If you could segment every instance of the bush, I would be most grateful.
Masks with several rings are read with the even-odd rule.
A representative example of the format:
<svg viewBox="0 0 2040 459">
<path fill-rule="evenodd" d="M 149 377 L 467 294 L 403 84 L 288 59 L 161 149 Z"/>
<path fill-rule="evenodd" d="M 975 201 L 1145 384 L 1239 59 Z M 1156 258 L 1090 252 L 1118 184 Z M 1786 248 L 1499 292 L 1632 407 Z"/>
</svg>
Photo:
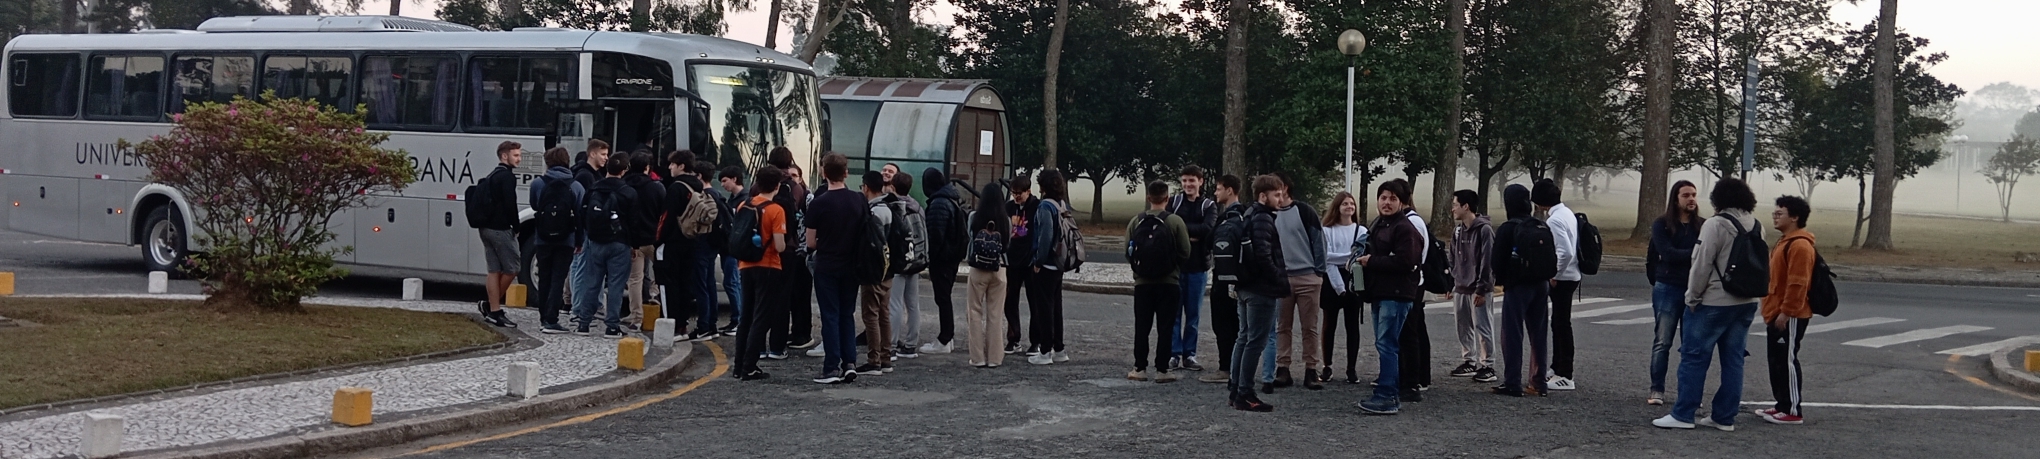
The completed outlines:
<svg viewBox="0 0 2040 459">
<path fill-rule="evenodd" d="M 139 144 L 120 143 L 133 149 L 151 168 L 150 180 L 178 189 L 192 207 L 193 237 L 207 253 L 190 261 L 187 270 L 202 274 L 209 305 L 231 308 L 251 306 L 264 310 L 301 311 L 299 301 L 323 283 L 347 274 L 334 266 L 334 255 L 353 251 L 353 247 L 325 248 L 336 236 L 327 226 L 340 211 L 365 204 L 371 191 L 400 191 L 413 180 L 413 169 L 404 152 L 377 148 L 389 134 L 365 132 L 363 118 L 308 100 L 279 98 L 267 91 L 257 101 L 239 97 L 227 104 L 197 103 L 173 118 L 175 126 L 167 136 L 155 136 Z"/>
</svg>

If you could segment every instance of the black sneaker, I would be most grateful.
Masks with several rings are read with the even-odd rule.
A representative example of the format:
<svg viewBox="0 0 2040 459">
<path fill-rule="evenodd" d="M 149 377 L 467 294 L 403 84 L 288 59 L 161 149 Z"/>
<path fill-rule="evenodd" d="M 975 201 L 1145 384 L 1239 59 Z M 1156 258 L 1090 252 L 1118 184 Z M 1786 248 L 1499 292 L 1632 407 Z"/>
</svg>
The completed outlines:
<svg viewBox="0 0 2040 459">
<path fill-rule="evenodd" d="M 505 328 L 515 328 L 515 324 L 507 320 L 508 319 L 497 314 L 492 314 L 486 313 L 482 315 L 485 322 L 493 326 Z"/>
<path fill-rule="evenodd" d="M 574 333 L 579 336 L 590 336 L 590 324 L 584 321 L 577 323 Z"/>
<path fill-rule="evenodd" d="M 1506 386 L 1496 386 L 1490 389 L 1490 393 L 1498 395 L 1517 397 L 1522 397 L 1526 394 L 1521 388 L 1513 388 Z"/>
<path fill-rule="evenodd" d="M 1008 355 L 1018 355 L 1022 350 L 1021 346 L 1017 343 L 1008 343 L 1004 349 L 1004 353 Z"/>
<path fill-rule="evenodd" d="M 724 336 L 736 336 L 738 329 L 737 324 L 732 324 L 722 328 L 717 331 Z"/>
<path fill-rule="evenodd" d="M 1291 387 L 1293 384 L 1293 379 L 1287 367 L 1278 367 L 1274 381 L 1274 387 L 1282 388 Z"/>
<path fill-rule="evenodd" d="M 1399 391 L 1399 400 L 1406 402 L 1423 402 L 1423 391 L 1414 389 L 1408 389 L 1406 390 Z"/>
<path fill-rule="evenodd" d="M 1191 371 L 1202 371 L 1206 368 L 1203 367 L 1196 361 L 1195 356 L 1186 356 L 1179 359 L 1180 366 L 1178 368 Z"/>
<path fill-rule="evenodd" d="M 620 327 L 612 326 L 606 329 L 603 335 L 603 338 L 608 339 L 620 339 L 624 337 L 624 333 Z"/>
<path fill-rule="evenodd" d="M 1471 362 L 1465 362 L 1452 370 L 1449 375 L 1453 377 L 1470 377 L 1475 375 L 1479 369 Z"/>
<path fill-rule="evenodd" d="M 760 370 L 752 370 L 752 371 L 743 375 L 739 379 L 742 381 L 752 381 L 763 380 L 769 378 L 769 374 Z"/>
<path fill-rule="evenodd" d="M 854 370 L 843 370 L 840 378 L 841 382 L 846 383 L 854 382 L 858 378 L 858 373 Z"/>
<path fill-rule="evenodd" d="M 696 330 L 688 336 L 687 340 L 693 342 L 710 341 L 720 336 L 720 333 L 710 330 Z"/>
<path fill-rule="evenodd" d="M 820 384 L 836 384 L 843 381 L 842 376 L 834 372 L 825 371 L 811 381 Z"/>
<path fill-rule="evenodd" d="M 1253 393 L 1248 393 L 1239 399 L 1235 405 L 1235 409 L 1243 411 L 1258 412 L 1272 412 L 1274 407 L 1260 400 Z"/>
<path fill-rule="evenodd" d="M 1491 368 L 1481 368 L 1472 376 L 1472 380 L 1476 382 L 1494 382 L 1499 379 L 1495 371 Z"/>
<path fill-rule="evenodd" d="M 497 319 L 503 323 L 506 328 L 518 328 L 517 323 L 509 319 L 506 312 L 499 310 L 494 313 Z"/>
<path fill-rule="evenodd" d="M 487 300 L 483 300 L 476 303 L 478 313 L 484 316 L 488 316 L 490 312 L 488 306 Z"/>
<path fill-rule="evenodd" d="M 565 328 L 556 323 L 551 324 L 543 324 L 542 327 L 541 332 L 545 334 L 564 334 L 570 332 Z"/>
<path fill-rule="evenodd" d="M 866 363 L 851 371 L 855 374 L 876 376 L 884 374 L 884 368 L 878 365 Z"/>
</svg>

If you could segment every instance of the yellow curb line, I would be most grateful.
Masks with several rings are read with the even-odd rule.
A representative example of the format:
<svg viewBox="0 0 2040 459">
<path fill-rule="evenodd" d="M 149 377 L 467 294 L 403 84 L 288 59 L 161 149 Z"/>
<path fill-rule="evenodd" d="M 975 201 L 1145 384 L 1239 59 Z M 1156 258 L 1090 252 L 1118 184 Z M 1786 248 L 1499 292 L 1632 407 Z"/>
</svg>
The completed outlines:
<svg viewBox="0 0 2040 459">
<path fill-rule="evenodd" d="M 1950 355 L 1945 371 L 1950 374 L 1979 386 L 2010 395 L 2029 400 L 2036 401 L 2040 401 L 2040 397 L 2037 397 L 1994 385 L 1980 378 L 1960 373 L 1955 367 L 1958 362 L 1962 359 L 1962 355 Z"/>
<path fill-rule="evenodd" d="M 581 424 L 612 415 L 636 410 L 652 404 L 672 399 L 692 391 L 727 373 L 730 367 L 727 358 L 720 346 L 711 341 L 705 343 L 717 363 L 711 373 L 696 380 L 684 387 L 625 406 L 601 412 L 583 415 L 548 424 L 481 438 L 438 445 L 395 456 L 402 457 L 449 450 L 486 442 L 510 438 L 560 427 Z"/>
</svg>

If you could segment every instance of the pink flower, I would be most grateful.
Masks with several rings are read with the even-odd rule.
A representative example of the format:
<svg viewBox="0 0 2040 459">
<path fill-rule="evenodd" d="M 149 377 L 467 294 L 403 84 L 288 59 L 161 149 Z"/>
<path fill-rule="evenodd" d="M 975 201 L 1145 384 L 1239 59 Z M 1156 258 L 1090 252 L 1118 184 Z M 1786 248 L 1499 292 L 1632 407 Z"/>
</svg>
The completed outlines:
<svg viewBox="0 0 2040 459">
<path fill-rule="evenodd" d="M 368 173 L 371 174 L 375 174 L 379 171 L 378 170 L 377 168 L 373 166 L 369 166 L 368 169 Z"/>
<path fill-rule="evenodd" d="M 173 122 L 181 122 L 183 117 L 183 114 L 179 113 L 180 114 L 172 114 L 171 116 L 173 120 Z"/>
</svg>

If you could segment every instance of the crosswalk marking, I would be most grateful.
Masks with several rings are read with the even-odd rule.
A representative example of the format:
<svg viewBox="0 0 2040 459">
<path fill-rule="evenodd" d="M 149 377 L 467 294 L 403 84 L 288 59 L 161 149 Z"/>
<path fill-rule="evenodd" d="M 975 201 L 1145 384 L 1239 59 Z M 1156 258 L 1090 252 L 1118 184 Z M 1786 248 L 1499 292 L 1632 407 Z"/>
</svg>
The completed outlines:
<svg viewBox="0 0 2040 459">
<path fill-rule="evenodd" d="M 1446 301 L 1438 303 L 1427 304 L 1424 309 L 1428 313 L 1438 313 L 1451 312 L 1454 307 L 1454 301 Z M 1582 305 L 1621 301 L 1623 300 L 1619 298 L 1604 298 L 1596 297 L 1594 298 L 1584 298 L 1574 303 L 1575 307 Z M 1502 299 L 1502 295 L 1493 295 L 1489 301 L 1489 305 L 1493 310 L 1498 311 Z M 1575 317 L 1581 317 L 1581 316 L 1575 313 Z"/>
<path fill-rule="evenodd" d="M 1901 319 L 1878 317 L 1870 318 L 1856 319 L 1826 323 L 1816 322 L 1808 327 L 1807 334 L 1824 332 L 1842 329 L 1893 323 L 1905 321 Z M 1752 323 L 1753 330 L 1750 335 L 1766 335 L 1766 326 L 1760 314 Z"/>
<path fill-rule="evenodd" d="M 1583 305 L 1602 303 L 1608 302 L 1623 301 L 1619 298 L 1585 298 L 1573 303 L 1575 307 Z"/>
<path fill-rule="evenodd" d="M 1993 329 L 1990 327 L 1963 325 L 1956 325 L 1944 327 L 1916 330 L 1898 334 L 1863 339 L 1847 342 L 1842 344 L 1863 347 L 1879 348 L 1892 345 L 1938 338 L 1964 333 L 1968 333 Z"/>
<path fill-rule="evenodd" d="M 1575 312 L 1570 317 L 1577 318 L 1585 318 L 1624 313 L 1651 308 L 1651 304 L 1646 303 L 1644 304 L 1618 306 Z"/>
<path fill-rule="evenodd" d="M 1618 325 L 1625 325 L 1648 324 L 1655 322 L 1655 317 L 1641 317 L 1639 318 L 1624 319 L 1593 322 L 1597 324 Z"/>
<path fill-rule="evenodd" d="M 2020 344 L 2036 342 L 2040 342 L 2040 335 L 2013 338 L 1970 346 L 1945 350 L 1936 353 L 1942 355 L 1958 355 L 1971 357 L 1984 355 L 2005 347 Z"/>
</svg>

